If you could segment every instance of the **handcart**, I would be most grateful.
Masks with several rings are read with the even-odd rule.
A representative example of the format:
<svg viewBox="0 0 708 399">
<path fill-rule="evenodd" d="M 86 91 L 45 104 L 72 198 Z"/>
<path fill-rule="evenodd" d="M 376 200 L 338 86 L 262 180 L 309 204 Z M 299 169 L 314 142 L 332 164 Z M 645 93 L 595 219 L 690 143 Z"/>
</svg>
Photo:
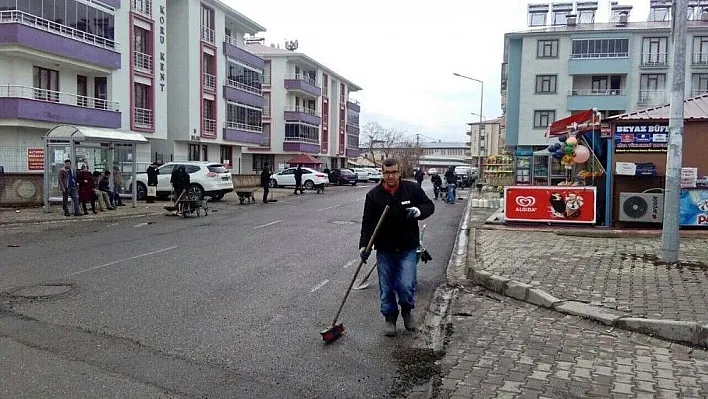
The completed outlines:
<svg viewBox="0 0 708 399">
<path fill-rule="evenodd" d="M 210 197 L 206 196 L 200 199 L 198 198 L 191 198 L 187 195 L 187 191 L 183 190 L 173 205 L 165 205 L 164 207 L 167 211 L 174 212 L 174 214 L 184 216 L 182 217 L 195 216 L 200 217 L 203 211 L 204 216 L 208 216 L 209 206 L 209 201 Z"/>
</svg>

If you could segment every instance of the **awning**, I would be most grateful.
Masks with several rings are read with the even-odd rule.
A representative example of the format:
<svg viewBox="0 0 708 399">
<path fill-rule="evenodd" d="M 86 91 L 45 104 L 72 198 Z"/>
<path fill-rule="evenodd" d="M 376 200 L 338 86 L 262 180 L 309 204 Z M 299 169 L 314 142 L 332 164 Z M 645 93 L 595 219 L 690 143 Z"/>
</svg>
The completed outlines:
<svg viewBox="0 0 708 399">
<path fill-rule="evenodd" d="M 148 141 L 142 134 L 125 131 L 110 129 L 105 129 L 90 127 L 78 127 L 70 125 L 60 125 L 51 129 L 45 136 L 50 139 L 60 140 L 63 139 L 71 139 L 85 141 L 129 143 L 148 143 Z"/>
<path fill-rule="evenodd" d="M 323 163 L 316 158 L 308 154 L 302 153 L 301 153 L 292 158 L 285 163 L 287 163 L 291 165 L 295 164 L 312 165 L 321 164 Z"/>
<path fill-rule="evenodd" d="M 546 132 L 546 136 L 559 136 L 565 134 L 569 128 L 573 127 L 576 124 L 583 124 L 593 122 L 594 113 L 595 112 L 591 109 L 568 117 L 552 122 L 548 128 Z"/>
</svg>

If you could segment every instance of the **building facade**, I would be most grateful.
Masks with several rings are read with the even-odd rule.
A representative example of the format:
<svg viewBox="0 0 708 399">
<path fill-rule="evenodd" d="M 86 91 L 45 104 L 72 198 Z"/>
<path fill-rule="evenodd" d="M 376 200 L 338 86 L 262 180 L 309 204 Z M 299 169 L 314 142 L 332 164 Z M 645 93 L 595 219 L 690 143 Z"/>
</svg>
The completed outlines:
<svg viewBox="0 0 708 399">
<path fill-rule="evenodd" d="M 470 138 L 469 144 L 471 160 L 476 166 L 480 157 L 484 159 L 489 156 L 501 155 L 505 153 L 505 143 L 501 126 L 501 118 L 497 118 L 491 120 L 468 123 L 470 129 L 466 133 Z"/>
<path fill-rule="evenodd" d="M 347 157 L 357 157 L 359 144 L 359 103 L 349 97 L 349 93 L 359 91 L 359 87 L 303 53 L 254 43 L 248 45 L 248 50 L 264 59 L 263 102 L 263 128 L 265 139 L 263 145 L 248 147 L 243 156 L 246 173 L 261 170 L 266 162 L 281 169 L 291 157 L 299 153 L 306 153 L 317 157 L 322 163 L 321 168 L 346 167 Z"/>
<path fill-rule="evenodd" d="M 632 7 L 610 2 L 610 22 L 595 22 L 595 14 L 598 7 L 598 1 L 528 5 L 529 30 L 505 34 L 501 82 L 503 115 L 501 125 L 505 131 L 506 145 L 520 151 L 540 149 L 549 145 L 544 133 L 551 122 L 581 111 L 596 108 L 605 117 L 668 103 L 671 76 L 669 67 L 673 61 L 670 34 L 671 27 L 670 14 L 671 1 L 651 0 L 649 21 L 631 22 L 629 17 Z M 691 2 L 687 44 L 686 93 L 690 96 L 708 91 L 708 26 L 704 9 Z"/>
</svg>

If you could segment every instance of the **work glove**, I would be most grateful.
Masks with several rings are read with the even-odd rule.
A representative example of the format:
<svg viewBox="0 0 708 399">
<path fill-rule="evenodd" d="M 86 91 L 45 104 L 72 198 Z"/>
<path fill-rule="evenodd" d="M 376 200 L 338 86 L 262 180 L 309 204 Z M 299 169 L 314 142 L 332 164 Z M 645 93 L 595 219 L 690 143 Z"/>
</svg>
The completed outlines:
<svg viewBox="0 0 708 399">
<path fill-rule="evenodd" d="M 359 250 L 359 253 L 361 258 L 364 263 L 366 263 L 370 254 L 366 252 L 366 248 L 365 247 L 361 247 Z"/>
<path fill-rule="evenodd" d="M 410 219 L 415 219 L 421 216 L 421 211 L 416 207 L 410 207 L 412 208 L 407 208 L 407 218 Z"/>
</svg>

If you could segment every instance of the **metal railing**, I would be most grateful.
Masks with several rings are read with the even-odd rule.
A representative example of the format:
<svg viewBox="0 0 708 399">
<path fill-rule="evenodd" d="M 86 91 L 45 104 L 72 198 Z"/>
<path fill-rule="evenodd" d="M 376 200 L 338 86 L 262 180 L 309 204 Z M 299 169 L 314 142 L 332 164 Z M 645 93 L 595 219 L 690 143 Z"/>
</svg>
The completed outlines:
<svg viewBox="0 0 708 399">
<path fill-rule="evenodd" d="M 249 131 L 254 132 L 261 133 L 263 129 L 262 126 L 252 125 L 237 122 L 229 121 L 225 121 L 224 124 L 224 128 L 231 129 Z"/>
<path fill-rule="evenodd" d="M 120 112 L 118 102 L 92 97 L 83 96 L 75 94 L 25 86 L 13 85 L 4 85 L 0 87 L 0 98 L 19 98 L 56 103 L 87 108 L 92 108 Z"/>
<path fill-rule="evenodd" d="M 213 44 L 215 44 L 215 31 L 212 29 L 203 25 L 201 27 L 201 40 L 208 43 Z"/>
<path fill-rule="evenodd" d="M 357 121 L 347 121 L 346 125 L 351 126 L 357 128 L 359 128 L 359 122 Z"/>
<path fill-rule="evenodd" d="M 152 0 L 131 0 L 131 10 L 137 13 L 144 15 L 148 17 L 152 17 Z"/>
<path fill-rule="evenodd" d="M 646 53 L 641 55 L 641 66 L 668 66 L 668 53 Z"/>
<path fill-rule="evenodd" d="M 148 73 L 152 73 L 153 69 L 153 56 L 136 50 L 134 53 L 134 65 L 135 69 L 139 71 Z"/>
<path fill-rule="evenodd" d="M 285 79 L 290 80 L 301 80 L 306 82 L 317 87 L 319 87 L 316 79 L 314 79 L 306 75 L 302 74 L 290 74 L 286 75 Z"/>
<path fill-rule="evenodd" d="M 227 78 L 226 80 L 225 78 L 225 85 L 258 95 L 262 95 L 262 91 L 260 87 L 256 87 Z"/>
<path fill-rule="evenodd" d="M 666 90 L 640 90 L 638 100 L 638 104 L 651 105 L 657 105 L 662 104 L 666 102 Z"/>
<path fill-rule="evenodd" d="M 8 11 L 0 11 L 0 24 L 15 23 L 19 23 L 23 25 L 29 26 L 51 33 L 55 34 L 102 48 L 116 49 L 119 45 L 113 40 L 89 33 L 64 25 L 38 17 L 34 15 L 18 10 L 10 10 Z"/>
<path fill-rule="evenodd" d="M 697 52 L 699 53 L 694 53 L 692 56 L 692 64 L 695 65 L 701 65 L 708 66 L 708 52 Z"/>
<path fill-rule="evenodd" d="M 203 118 L 202 126 L 202 130 L 207 133 L 216 134 L 216 120 L 207 118 Z"/>
<path fill-rule="evenodd" d="M 153 128 L 153 111 L 150 109 L 135 107 L 134 110 L 134 115 L 133 120 L 136 127 L 140 127 Z"/>
<path fill-rule="evenodd" d="M 216 76 L 205 72 L 204 74 L 203 72 L 203 87 L 211 90 L 214 91 L 216 90 Z"/>
<path fill-rule="evenodd" d="M 593 89 L 570 89 L 567 95 L 574 96 L 607 96 L 626 95 L 626 89 L 607 89 L 603 90 Z"/>
<path fill-rule="evenodd" d="M 591 59 L 614 58 L 629 58 L 629 52 L 614 52 L 612 53 L 589 53 L 571 54 L 570 59 Z"/>
<path fill-rule="evenodd" d="M 318 117 L 320 117 L 320 113 L 317 110 L 304 107 L 300 106 L 286 106 L 285 109 L 286 112 L 299 112 L 304 113 Z"/>
<path fill-rule="evenodd" d="M 306 143 L 319 144 L 320 142 L 319 138 L 312 138 L 300 136 L 296 137 L 287 137 L 287 135 L 284 139 L 285 142 L 302 142 Z"/>
</svg>

